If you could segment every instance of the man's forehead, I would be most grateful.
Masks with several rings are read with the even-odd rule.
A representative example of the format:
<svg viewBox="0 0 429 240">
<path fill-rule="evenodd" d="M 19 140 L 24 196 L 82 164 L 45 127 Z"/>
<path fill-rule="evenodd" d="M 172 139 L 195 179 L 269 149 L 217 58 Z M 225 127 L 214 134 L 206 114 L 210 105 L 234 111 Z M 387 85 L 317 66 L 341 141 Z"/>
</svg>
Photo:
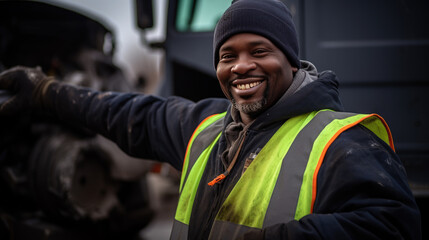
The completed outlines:
<svg viewBox="0 0 429 240">
<path fill-rule="evenodd" d="M 271 41 L 265 37 L 257 34 L 249 33 L 240 33 L 232 36 L 225 41 L 220 48 L 219 51 L 226 51 L 231 50 L 233 49 L 235 44 L 239 44 L 243 46 L 251 46 L 249 47 L 267 44 L 273 45 Z"/>
</svg>

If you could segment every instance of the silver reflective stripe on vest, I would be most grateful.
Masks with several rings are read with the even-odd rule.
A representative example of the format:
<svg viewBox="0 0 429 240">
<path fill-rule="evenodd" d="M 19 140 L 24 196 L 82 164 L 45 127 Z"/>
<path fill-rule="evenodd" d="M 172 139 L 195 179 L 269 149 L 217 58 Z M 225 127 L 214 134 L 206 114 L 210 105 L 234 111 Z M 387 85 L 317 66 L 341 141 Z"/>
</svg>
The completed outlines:
<svg viewBox="0 0 429 240">
<path fill-rule="evenodd" d="M 334 119 L 343 119 L 355 115 L 352 113 L 347 113 L 327 111 L 322 111 L 317 114 L 300 132 L 296 137 L 289 150 L 284 158 L 280 172 L 268 207 L 263 226 L 264 227 L 270 226 L 279 223 L 294 220 L 299 194 L 301 188 L 303 175 L 312 149 L 312 145 L 323 129 Z"/>
<path fill-rule="evenodd" d="M 253 228 L 242 225 L 239 225 L 234 223 L 222 221 L 216 221 L 215 224 L 211 230 L 209 237 L 209 240 L 232 240 L 237 238 L 237 236 L 241 236 L 245 233 L 255 228 Z"/>
<path fill-rule="evenodd" d="M 174 220 L 172 231 L 170 237 L 171 240 L 186 240 L 188 236 L 189 226 L 176 220 Z"/>
</svg>

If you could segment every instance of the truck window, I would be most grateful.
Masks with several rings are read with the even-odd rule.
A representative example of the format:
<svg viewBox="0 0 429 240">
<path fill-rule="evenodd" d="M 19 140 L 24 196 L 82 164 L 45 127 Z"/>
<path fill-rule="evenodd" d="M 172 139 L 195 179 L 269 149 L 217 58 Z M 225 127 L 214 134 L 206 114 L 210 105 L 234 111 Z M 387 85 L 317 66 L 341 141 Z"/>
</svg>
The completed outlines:
<svg viewBox="0 0 429 240">
<path fill-rule="evenodd" d="M 224 11 L 230 6 L 232 0 L 179 0 L 178 5 L 176 19 L 176 29 L 181 32 L 185 32 L 189 31 L 194 32 L 206 32 L 214 30 L 215 27 L 218 20 L 221 16 Z"/>
</svg>

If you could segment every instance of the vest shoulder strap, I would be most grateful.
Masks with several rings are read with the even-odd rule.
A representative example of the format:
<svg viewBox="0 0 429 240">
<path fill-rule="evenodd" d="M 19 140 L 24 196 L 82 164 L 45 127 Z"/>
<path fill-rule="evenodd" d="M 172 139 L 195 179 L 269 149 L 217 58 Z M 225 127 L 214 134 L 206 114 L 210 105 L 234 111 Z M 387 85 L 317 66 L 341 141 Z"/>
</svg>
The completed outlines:
<svg viewBox="0 0 429 240">
<path fill-rule="evenodd" d="M 209 144 L 221 131 L 223 124 L 223 118 L 226 114 L 226 112 L 222 112 L 224 113 L 216 114 L 212 115 L 204 119 L 197 127 L 191 137 L 188 143 L 184 159 L 182 170 L 181 180 L 180 185 L 180 190 L 181 192 L 186 176 L 190 169 L 196 161 L 196 157 L 189 157 L 192 156 L 199 156 L 201 153 Z M 210 131 L 202 131 L 208 129 L 208 127 Z M 198 138 L 196 142 L 195 140 Z"/>
<path fill-rule="evenodd" d="M 295 219 L 299 219 L 308 214 L 312 214 L 317 191 L 317 179 L 318 173 L 323 162 L 327 151 L 331 145 L 338 137 L 343 132 L 359 124 L 367 128 L 389 145 L 394 151 L 393 139 L 389 128 L 384 119 L 376 114 L 360 114 L 328 111 L 320 112 L 320 118 L 325 119 L 329 119 L 330 123 L 325 126 L 314 142 L 303 178 L 303 183 L 301 187 Z"/>
<path fill-rule="evenodd" d="M 175 220 L 186 225 L 190 223 L 189 222 L 196 193 L 199 185 L 200 180 L 205 168 L 208 159 L 213 147 L 219 139 L 223 125 L 223 118 L 226 113 L 220 113 L 222 114 L 213 115 L 205 119 L 196 129 L 189 142 L 185 156 L 185 162 L 182 171 L 180 190 L 180 196 L 176 213 Z"/>
</svg>

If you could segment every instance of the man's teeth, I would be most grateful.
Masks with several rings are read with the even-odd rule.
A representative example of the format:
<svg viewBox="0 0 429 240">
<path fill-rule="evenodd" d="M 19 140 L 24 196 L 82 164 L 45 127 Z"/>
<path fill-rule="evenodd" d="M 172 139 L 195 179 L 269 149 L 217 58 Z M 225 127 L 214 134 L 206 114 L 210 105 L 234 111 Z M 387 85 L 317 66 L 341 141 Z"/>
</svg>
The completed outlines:
<svg viewBox="0 0 429 240">
<path fill-rule="evenodd" d="M 262 83 L 260 82 L 262 81 L 257 81 L 259 82 L 255 82 L 247 84 L 241 84 L 237 85 L 237 88 L 241 90 L 246 90 L 254 87 Z"/>
</svg>

